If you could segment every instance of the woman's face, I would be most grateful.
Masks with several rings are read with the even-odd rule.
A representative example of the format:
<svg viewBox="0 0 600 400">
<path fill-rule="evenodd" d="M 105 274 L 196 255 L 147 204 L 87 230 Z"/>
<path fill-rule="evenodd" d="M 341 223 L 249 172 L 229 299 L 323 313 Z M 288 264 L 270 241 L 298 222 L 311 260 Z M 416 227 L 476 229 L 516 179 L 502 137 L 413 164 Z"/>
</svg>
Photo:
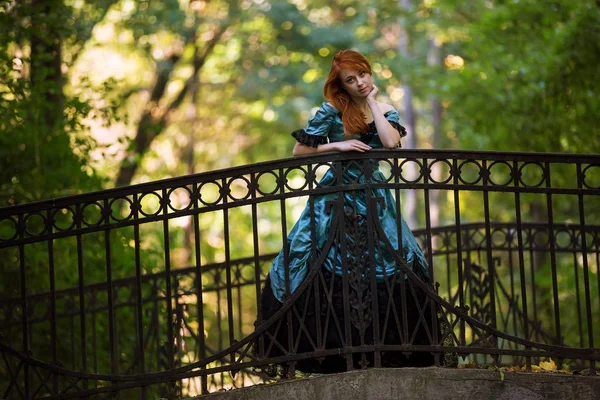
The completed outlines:
<svg viewBox="0 0 600 400">
<path fill-rule="evenodd" d="M 340 72 L 340 78 L 342 83 L 342 87 L 346 90 L 351 97 L 356 98 L 366 98 L 372 89 L 373 87 L 373 83 L 371 75 L 365 71 L 352 69 L 342 69 Z"/>
</svg>

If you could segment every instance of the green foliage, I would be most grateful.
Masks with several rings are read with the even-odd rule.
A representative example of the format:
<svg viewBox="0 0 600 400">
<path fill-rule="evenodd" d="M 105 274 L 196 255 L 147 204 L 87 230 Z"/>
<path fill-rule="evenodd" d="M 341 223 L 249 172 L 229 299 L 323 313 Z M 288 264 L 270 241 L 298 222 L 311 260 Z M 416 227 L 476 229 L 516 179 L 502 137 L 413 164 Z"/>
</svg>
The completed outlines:
<svg viewBox="0 0 600 400">
<path fill-rule="evenodd" d="M 486 2 L 487 6 L 480 5 L 476 14 L 472 16 L 463 40 L 452 45 L 456 53 L 465 59 L 465 66 L 448 74 L 446 95 L 450 103 L 448 111 L 451 125 L 459 135 L 463 147 L 500 150 L 506 150 L 597 153 L 600 149 L 598 109 L 600 105 L 597 94 L 600 89 L 600 73 L 595 66 L 600 58 L 600 8 L 591 1 L 574 1 L 557 3 L 547 2 L 522 1 L 509 3 L 499 2 Z"/>
<path fill-rule="evenodd" d="M 91 162 L 89 155 L 94 153 L 96 136 L 82 123 L 91 113 L 109 125 L 121 124 L 119 140 L 133 150 L 131 139 L 141 111 L 139 106 L 145 92 L 152 91 L 152 75 L 168 70 L 167 86 L 180 88 L 189 75 L 193 51 L 190 36 L 205 42 L 214 26 L 231 17 L 239 18 L 210 54 L 206 67 L 200 73 L 199 101 L 196 106 L 197 122 L 187 122 L 184 112 L 171 111 L 168 125 L 155 124 L 157 139 L 146 153 L 133 157 L 143 164 L 138 180 L 186 173 L 186 163 L 169 163 L 160 149 L 168 143 L 177 143 L 170 153 L 175 160 L 180 157 L 186 136 L 198 144 L 220 140 L 241 144 L 230 153 L 211 158 L 212 147 L 207 144 L 197 145 L 193 171 L 207 170 L 289 155 L 292 144 L 288 133 L 304 124 L 312 109 L 322 101 L 321 87 L 333 53 L 342 48 L 354 47 L 366 53 L 376 66 L 376 78 L 384 88 L 383 96 L 400 83 L 412 85 L 419 114 L 421 144 L 428 140 L 428 95 L 438 95 L 445 107 L 446 145 L 499 150 L 594 152 L 598 145 L 598 69 L 594 67 L 598 57 L 598 7 L 591 1 L 545 2 L 475 1 L 468 6 L 445 0 L 412 2 L 406 11 L 395 3 L 379 2 L 368 5 L 361 1 L 312 2 L 309 8 L 301 2 L 243 3 L 238 11 L 226 2 L 139 2 L 117 1 L 50 3 L 56 10 L 47 24 L 56 24 L 63 44 L 63 66 L 69 68 L 64 83 L 49 81 L 43 92 L 65 91 L 65 127 L 57 130 L 42 123 L 45 108 L 54 107 L 41 96 L 32 96 L 25 70 L 12 62 L 27 66 L 27 35 L 37 28 L 29 22 L 35 17 L 31 0 L 17 3 L 4 2 L 2 52 L 5 81 L 2 95 L 3 196 L 5 200 L 22 190 L 13 203 L 69 193 L 69 189 L 89 190 L 100 185 L 98 181 L 87 183 L 86 175 L 103 175 L 112 180 L 121 154 L 117 145 L 106 143 L 101 161 Z M 81 59 L 101 50 L 105 55 L 114 52 L 127 60 L 130 73 L 98 81 L 98 68 Z M 447 54 L 462 57 L 464 66 L 454 69 L 451 65 L 441 69 L 427 65 L 427 41 L 441 41 Z M 400 21 L 406 26 L 413 55 L 410 59 L 399 55 L 394 32 Z M 41 167 L 46 172 L 60 170 L 53 178 L 35 181 Z M 13 181 L 38 189 L 35 195 L 12 186 Z M 113 31 L 113 38 L 93 34 L 95 26 L 102 32 Z M 189 96 L 178 106 L 182 111 L 193 101 Z M 168 91 L 160 101 L 172 100 L 174 91 Z M 14 167 L 16 160 L 26 160 L 21 167 Z M 93 77 L 93 83 L 85 83 L 88 74 Z M 49 182 L 56 183 L 53 193 Z"/>
<path fill-rule="evenodd" d="M 96 144 L 83 123 L 93 110 L 91 105 L 77 96 L 65 96 L 64 91 L 64 80 L 61 73 L 56 73 L 61 64 L 60 54 L 63 41 L 75 35 L 74 30 L 63 22 L 72 19 L 72 9 L 59 2 L 48 2 L 41 8 L 32 0 L 5 6 L 5 12 L 0 15 L 0 54 L 1 59 L 0 82 L 0 204 L 4 205 L 15 204 L 101 188 L 100 181 L 94 178 L 94 171 L 89 165 L 89 156 Z M 47 53 L 34 53 L 35 49 Z"/>
</svg>

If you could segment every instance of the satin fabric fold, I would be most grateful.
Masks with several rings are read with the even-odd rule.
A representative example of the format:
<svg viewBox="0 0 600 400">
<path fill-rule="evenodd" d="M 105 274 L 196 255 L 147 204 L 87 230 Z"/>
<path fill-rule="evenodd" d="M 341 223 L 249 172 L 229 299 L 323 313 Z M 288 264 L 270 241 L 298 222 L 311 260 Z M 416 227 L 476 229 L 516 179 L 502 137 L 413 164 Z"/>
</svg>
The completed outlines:
<svg viewBox="0 0 600 400">
<path fill-rule="evenodd" d="M 342 276 L 344 258 L 339 240 L 335 240 L 329 249 L 324 249 L 327 239 L 335 224 L 338 213 L 351 210 L 362 224 L 366 224 L 367 212 L 367 190 L 371 191 L 371 198 L 379 200 L 376 208 L 377 220 L 381 225 L 382 230 L 393 249 L 388 248 L 380 237 L 372 248 L 375 262 L 375 273 L 378 281 L 383 281 L 387 275 L 389 280 L 394 273 L 399 273 L 400 269 L 392 253 L 399 252 L 399 237 L 401 237 L 403 258 L 413 271 L 419 270 L 425 276 L 429 277 L 428 264 L 414 236 L 404 219 L 400 216 L 401 235 L 398 234 L 398 222 L 394 199 L 389 189 L 377 189 L 343 190 L 343 206 L 339 203 L 335 206 L 338 197 L 337 193 L 312 196 L 287 238 L 289 267 L 290 294 L 296 290 L 306 278 L 310 268 L 309 262 L 312 257 L 313 241 L 311 223 L 311 202 L 313 202 L 315 223 L 315 248 L 317 252 L 316 260 L 323 250 L 328 251 L 322 264 L 313 267 L 322 267 L 338 276 Z M 270 272 L 272 290 L 277 299 L 283 303 L 286 296 L 284 251 L 282 249 L 274 260 Z M 365 175 L 356 163 L 351 162 L 343 166 L 343 184 L 365 184 Z M 364 262 L 364 257 L 346 249 L 347 265 Z M 322 186 L 329 186 L 335 183 L 335 176 L 332 170 L 328 170 L 319 183 Z M 372 176 L 372 183 L 385 181 L 384 175 L 375 167 Z M 346 243 L 356 245 L 352 232 L 347 232 Z"/>
</svg>

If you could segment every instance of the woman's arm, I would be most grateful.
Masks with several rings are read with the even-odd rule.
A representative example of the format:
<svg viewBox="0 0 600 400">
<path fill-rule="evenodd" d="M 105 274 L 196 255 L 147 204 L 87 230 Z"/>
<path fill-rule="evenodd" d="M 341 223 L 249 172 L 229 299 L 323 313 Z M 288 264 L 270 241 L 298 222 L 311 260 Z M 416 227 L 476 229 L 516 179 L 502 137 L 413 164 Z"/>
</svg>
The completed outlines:
<svg viewBox="0 0 600 400">
<path fill-rule="evenodd" d="M 293 156 L 297 156 L 321 153 L 330 152 L 338 152 L 353 151 L 364 152 L 370 150 L 371 147 L 359 140 L 355 139 L 345 141 L 321 144 L 316 148 L 308 146 L 298 142 L 295 145 L 293 151 Z"/>
<path fill-rule="evenodd" d="M 374 99 L 379 92 L 379 89 L 374 85 L 373 88 L 367 97 L 367 103 L 371 110 L 378 134 L 383 147 L 391 149 L 399 146 L 401 136 L 397 129 L 394 128 L 385 117 L 383 112 L 379 107 L 378 102 Z"/>
</svg>

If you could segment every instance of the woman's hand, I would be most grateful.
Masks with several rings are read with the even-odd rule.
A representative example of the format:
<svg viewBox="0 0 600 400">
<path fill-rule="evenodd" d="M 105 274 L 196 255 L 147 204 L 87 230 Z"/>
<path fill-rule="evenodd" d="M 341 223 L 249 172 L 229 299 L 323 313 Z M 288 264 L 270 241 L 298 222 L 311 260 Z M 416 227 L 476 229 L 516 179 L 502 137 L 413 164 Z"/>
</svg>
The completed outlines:
<svg viewBox="0 0 600 400">
<path fill-rule="evenodd" d="M 356 139 L 346 140 L 346 141 L 321 144 L 316 148 L 304 145 L 298 142 L 295 145 L 292 154 L 295 156 L 299 156 L 338 151 L 339 152 L 355 151 L 362 152 L 369 151 L 371 147 L 359 140 Z"/>
<path fill-rule="evenodd" d="M 359 140 L 355 139 L 352 139 L 336 143 L 338 151 L 343 152 L 352 151 L 356 151 L 363 152 L 371 150 L 371 147 Z"/>
<path fill-rule="evenodd" d="M 379 92 L 379 90 L 374 84 L 371 90 L 367 96 L 366 100 L 368 101 L 366 102 L 375 101 L 373 102 L 377 101 L 375 99 Z"/>
</svg>

